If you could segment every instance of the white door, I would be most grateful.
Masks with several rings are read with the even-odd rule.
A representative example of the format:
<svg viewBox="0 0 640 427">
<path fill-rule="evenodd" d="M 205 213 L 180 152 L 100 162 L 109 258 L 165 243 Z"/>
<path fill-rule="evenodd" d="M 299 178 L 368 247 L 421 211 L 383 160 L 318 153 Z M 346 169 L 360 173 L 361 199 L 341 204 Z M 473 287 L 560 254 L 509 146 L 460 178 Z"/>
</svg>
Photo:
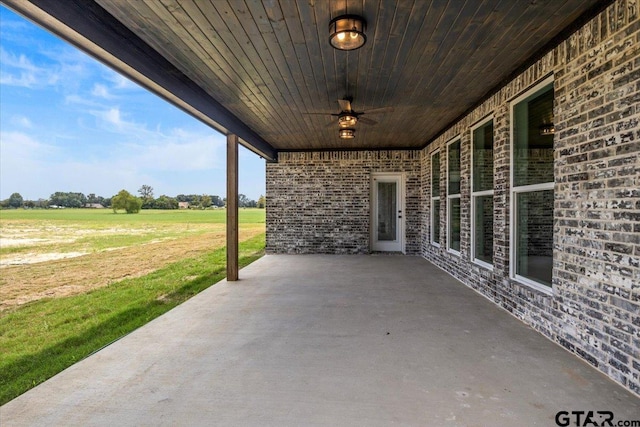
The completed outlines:
<svg viewBox="0 0 640 427">
<path fill-rule="evenodd" d="M 404 252 L 404 188 L 403 175 L 399 173 L 379 173 L 372 175 L 372 207 L 371 211 L 372 215 L 371 221 L 372 227 L 371 233 L 372 247 L 372 251 Z"/>
</svg>

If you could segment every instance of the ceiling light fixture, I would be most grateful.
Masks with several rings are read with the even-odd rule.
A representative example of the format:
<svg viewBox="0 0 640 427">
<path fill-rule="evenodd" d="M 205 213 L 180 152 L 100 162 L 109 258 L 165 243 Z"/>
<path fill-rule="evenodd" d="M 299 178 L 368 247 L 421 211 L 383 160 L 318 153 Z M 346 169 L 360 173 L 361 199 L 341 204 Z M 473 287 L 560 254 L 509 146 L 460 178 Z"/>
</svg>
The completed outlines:
<svg viewBox="0 0 640 427">
<path fill-rule="evenodd" d="M 547 136 L 554 135 L 555 131 L 554 121 L 554 117 L 553 112 L 549 109 L 549 115 L 545 114 L 546 117 L 542 118 L 542 123 L 539 127 L 539 134 L 542 136 Z"/>
<path fill-rule="evenodd" d="M 539 134 L 543 136 L 547 136 L 552 135 L 555 133 L 555 127 L 553 123 L 545 123 L 539 127 Z"/>
<path fill-rule="evenodd" d="M 355 136 L 355 129 L 347 128 L 345 129 L 340 129 L 339 132 L 339 137 L 342 139 L 353 139 Z"/>
<path fill-rule="evenodd" d="M 332 46 L 337 49 L 346 51 L 358 49 L 364 45 L 366 41 L 366 36 L 364 32 L 366 29 L 366 21 L 361 17 L 354 15 L 342 15 L 331 20 L 329 26 L 329 33 L 330 31 L 329 41 Z"/>
<path fill-rule="evenodd" d="M 338 118 L 338 123 L 340 128 L 350 128 L 355 126 L 358 120 L 356 116 L 348 113 L 343 113 L 345 114 L 340 114 Z"/>
</svg>

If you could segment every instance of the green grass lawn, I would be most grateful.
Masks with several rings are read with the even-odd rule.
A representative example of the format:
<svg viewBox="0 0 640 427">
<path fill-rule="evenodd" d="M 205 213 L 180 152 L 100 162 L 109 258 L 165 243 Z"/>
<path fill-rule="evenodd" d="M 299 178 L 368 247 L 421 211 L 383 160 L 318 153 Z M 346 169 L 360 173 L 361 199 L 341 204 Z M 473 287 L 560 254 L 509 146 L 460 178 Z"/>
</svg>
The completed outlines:
<svg viewBox="0 0 640 427">
<path fill-rule="evenodd" d="M 116 224 L 140 224 L 145 225 L 151 223 L 226 223 L 226 209 L 192 210 L 142 210 L 137 214 L 128 214 L 121 212 L 114 214 L 111 209 L 0 209 L 0 221 L 6 220 L 31 221 L 36 220 L 40 221 L 81 222 L 97 227 Z M 265 209 L 239 208 L 239 223 L 265 223 Z"/>
<path fill-rule="evenodd" d="M 173 262 L 141 277 L 121 280 L 78 295 L 41 299 L 0 313 L 0 405 L 5 403 L 101 348 L 162 314 L 225 277 L 226 249 L 220 245 L 205 253 Z M 185 228 L 188 224 L 225 222 L 225 211 L 144 211 L 136 215 L 114 214 L 110 211 L 68 209 L 52 211 L 0 211 L 0 232 L 8 223 L 23 222 L 30 224 L 58 221 L 62 224 L 77 224 L 85 222 L 87 226 L 99 228 L 109 223 L 124 227 L 123 223 L 154 228 L 166 223 Z M 245 266 L 261 256 L 264 250 L 264 232 L 240 243 L 240 267 Z M 240 210 L 241 227 L 264 223 L 264 210 Z"/>
</svg>

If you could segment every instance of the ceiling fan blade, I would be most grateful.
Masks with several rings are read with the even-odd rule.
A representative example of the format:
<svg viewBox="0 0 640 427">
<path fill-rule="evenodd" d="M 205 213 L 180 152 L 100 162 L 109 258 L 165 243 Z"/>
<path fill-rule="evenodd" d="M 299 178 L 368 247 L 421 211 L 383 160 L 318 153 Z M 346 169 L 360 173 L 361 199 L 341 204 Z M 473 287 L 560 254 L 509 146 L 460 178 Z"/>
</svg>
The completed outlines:
<svg viewBox="0 0 640 427">
<path fill-rule="evenodd" d="M 339 99 L 338 102 L 342 111 L 346 111 L 348 112 L 352 111 L 350 100 L 346 99 Z"/>
<path fill-rule="evenodd" d="M 394 107 L 379 107 L 381 108 L 370 109 L 365 111 L 366 114 L 377 114 L 381 113 L 392 112 L 394 111 Z"/>
<path fill-rule="evenodd" d="M 306 113 L 308 112 L 304 112 L 300 114 L 307 115 L 335 115 L 332 113 L 326 113 L 316 112 L 312 112 Z"/>
<path fill-rule="evenodd" d="M 378 123 L 377 121 L 367 118 L 363 117 L 359 117 L 358 120 L 358 122 L 369 125 L 374 125 Z"/>
</svg>

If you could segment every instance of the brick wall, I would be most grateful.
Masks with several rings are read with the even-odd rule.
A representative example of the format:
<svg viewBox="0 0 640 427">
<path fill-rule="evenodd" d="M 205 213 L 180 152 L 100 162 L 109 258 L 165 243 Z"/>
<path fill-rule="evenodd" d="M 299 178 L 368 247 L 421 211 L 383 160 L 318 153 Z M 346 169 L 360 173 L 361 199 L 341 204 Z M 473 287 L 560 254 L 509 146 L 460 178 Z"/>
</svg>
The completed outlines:
<svg viewBox="0 0 640 427">
<path fill-rule="evenodd" d="M 421 217 L 420 206 L 421 198 L 420 151 L 344 151 L 340 152 L 302 152 L 280 153 L 278 163 L 267 163 L 267 217 L 266 221 L 267 233 L 266 249 L 268 253 L 311 253 L 358 254 L 370 252 L 370 196 L 371 174 L 375 172 L 404 172 L 406 177 L 405 223 L 406 231 L 406 254 L 420 254 Z"/>
<path fill-rule="evenodd" d="M 600 18 L 584 28 L 566 48 L 567 60 L 557 72 L 558 87 L 556 113 L 560 133 L 556 141 L 556 213 L 555 244 L 558 248 L 555 259 L 557 292 L 555 300 L 563 326 L 558 334 L 558 340 L 624 385 L 640 394 L 640 105 L 640 21 L 637 1 L 622 1 L 614 4 Z"/>
<path fill-rule="evenodd" d="M 584 359 L 619 383 L 640 394 L 640 20 L 638 14 L 638 1 L 616 2 L 456 124 L 425 149 L 422 158 L 423 200 L 423 255 L 548 337 Z M 551 295 L 511 280 L 509 275 L 510 189 L 510 101 L 550 74 L 554 76 L 556 134 L 554 138 L 554 148 L 553 291 Z M 448 253 L 444 232 L 440 248 L 429 243 L 430 229 L 430 154 L 438 148 L 445 154 L 446 142 L 460 134 L 462 141 L 462 207 L 470 205 L 468 152 L 470 140 L 470 126 L 492 113 L 494 119 L 494 267 L 492 271 L 470 262 L 470 240 L 463 237 L 461 256 Z M 441 231 L 446 230 L 446 204 L 441 204 Z M 462 233 L 470 233 L 468 218 L 463 215 Z M 441 166 L 441 181 L 447 179 Z M 444 200 L 446 193 L 442 185 L 441 196 Z"/>
</svg>

